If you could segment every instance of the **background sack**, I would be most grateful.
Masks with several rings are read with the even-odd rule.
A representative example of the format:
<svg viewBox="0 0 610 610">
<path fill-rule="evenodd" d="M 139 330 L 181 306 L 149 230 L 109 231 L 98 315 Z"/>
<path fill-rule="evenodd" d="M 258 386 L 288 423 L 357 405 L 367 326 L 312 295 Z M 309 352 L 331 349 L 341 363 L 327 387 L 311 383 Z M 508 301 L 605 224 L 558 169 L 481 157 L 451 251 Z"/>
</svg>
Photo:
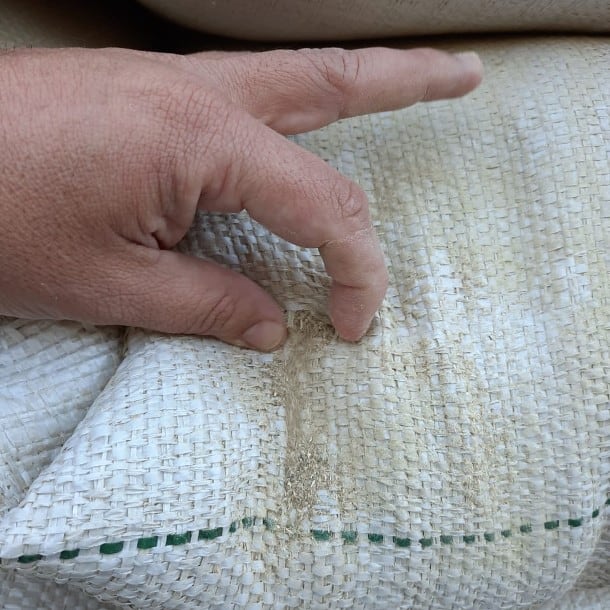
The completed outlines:
<svg viewBox="0 0 610 610">
<path fill-rule="evenodd" d="M 251 2 L 242 0 L 140 0 L 144 4 L 184 25 L 210 33 L 256 40 L 277 40 L 281 41 L 359 39 L 380 37 L 479 32 L 507 32 L 541 30 L 551 31 L 610 32 L 610 5 L 607 0 L 554 0 L 550 2 L 539 0 L 401 0 L 271 0 Z"/>
</svg>

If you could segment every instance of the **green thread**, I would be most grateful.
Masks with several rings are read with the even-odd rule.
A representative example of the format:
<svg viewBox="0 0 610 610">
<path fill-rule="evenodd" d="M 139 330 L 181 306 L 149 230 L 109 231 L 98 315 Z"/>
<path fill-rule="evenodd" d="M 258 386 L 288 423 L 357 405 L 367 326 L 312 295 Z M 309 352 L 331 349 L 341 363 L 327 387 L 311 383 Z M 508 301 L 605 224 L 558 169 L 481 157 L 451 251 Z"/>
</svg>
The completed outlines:
<svg viewBox="0 0 610 610">
<path fill-rule="evenodd" d="M 394 536 L 393 541 L 395 545 L 401 548 L 407 548 L 411 546 L 411 540 L 408 538 L 403 538 Z"/>
<path fill-rule="evenodd" d="M 331 531 L 323 530 L 311 530 L 311 532 L 313 536 L 316 541 L 327 541 L 331 539 L 332 535 L 333 535 Z"/>
<path fill-rule="evenodd" d="M 191 541 L 191 532 L 187 532 L 183 534 L 171 534 L 167 535 L 166 542 L 167 545 L 180 545 L 185 544 Z"/>
<path fill-rule="evenodd" d="M 19 556 L 17 560 L 19 563 L 26 564 L 41 560 L 43 556 L 39 554 L 35 554 L 37 555 L 23 555 Z"/>
<path fill-rule="evenodd" d="M 198 540 L 212 540 L 216 538 L 221 536 L 223 532 L 223 527 L 219 527 L 213 529 L 199 530 L 198 536 Z"/>
<path fill-rule="evenodd" d="M 99 547 L 99 552 L 104 555 L 116 554 L 122 551 L 124 547 L 124 541 L 103 543 Z M 181 545 L 190 542 L 192 537 L 192 532 L 187 532 L 183 534 L 170 534 L 166 536 L 166 545 Z M 223 534 L 225 528 L 220 527 L 216 528 L 198 530 L 198 540 L 213 540 Z M 137 539 L 137 549 L 147 550 L 158 546 L 159 536 L 153 536 Z M 312 529 L 311 534 L 316 541 L 327 541 L 333 538 L 335 534 L 331 531 Z M 339 533 L 343 541 L 348 544 L 354 544 L 357 540 L 358 532 L 351 530 L 345 530 Z M 23 564 L 28 564 L 46 558 L 39 554 L 18 556 L 17 561 Z M 70 560 L 79 556 L 80 548 L 60 551 L 59 558 L 62 560 Z M 408 538 L 393 536 L 392 541 L 398 548 L 409 548 L 412 541 Z M 586 517 L 568 518 L 564 523 L 573 528 L 582 526 L 585 521 Z M 370 542 L 377 544 L 384 542 L 384 534 L 368 533 L 367 537 Z M 544 522 L 544 530 L 552 530 L 559 528 L 561 523 L 558 519 Z M 439 538 L 441 545 L 452 545 L 454 540 L 454 536 L 442 534 Z M 249 528 L 255 525 L 256 519 L 252 517 L 244 517 L 241 522 L 244 528 Z M 525 523 L 519 526 L 519 531 L 524 534 L 531 534 L 533 530 L 531 523 Z M 434 538 L 421 538 L 419 542 L 423 548 L 431 547 L 434 543 Z M 269 530 L 273 530 L 276 525 L 272 519 L 262 518 L 262 524 Z M 473 544 L 478 537 L 473 534 L 461 536 L 465 544 Z M 483 539 L 487 542 L 493 542 L 497 539 L 494 532 L 484 532 Z M 233 521 L 228 528 L 228 533 L 236 533 L 240 521 Z M 512 530 L 505 529 L 500 531 L 501 537 L 508 538 L 512 537 Z M 599 517 L 601 508 L 592 510 L 591 519 Z M 603 504 L 610 505 L 610 496 Z"/>
<path fill-rule="evenodd" d="M 158 536 L 154 536 L 152 537 L 142 538 L 138 539 L 137 546 L 138 549 L 147 550 L 156 547 L 158 543 Z"/>
<path fill-rule="evenodd" d="M 558 529 L 559 525 L 559 521 L 557 520 L 553 520 L 555 521 L 548 521 L 544 523 L 544 528 L 548 530 Z"/>
<path fill-rule="evenodd" d="M 80 551 L 79 549 L 76 549 L 72 550 L 65 550 L 60 553 L 60 559 L 63 560 L 67 560 L 76 558 L 79 555 Z"/>
<path fill-rule="evenodd" d="M 123 549 L 124 543 L 122 542 L 115 542 L 111 543 L 105 543 L 100 546 L 100 554 L 114 554 L 118 553 Z"/>
</svg>

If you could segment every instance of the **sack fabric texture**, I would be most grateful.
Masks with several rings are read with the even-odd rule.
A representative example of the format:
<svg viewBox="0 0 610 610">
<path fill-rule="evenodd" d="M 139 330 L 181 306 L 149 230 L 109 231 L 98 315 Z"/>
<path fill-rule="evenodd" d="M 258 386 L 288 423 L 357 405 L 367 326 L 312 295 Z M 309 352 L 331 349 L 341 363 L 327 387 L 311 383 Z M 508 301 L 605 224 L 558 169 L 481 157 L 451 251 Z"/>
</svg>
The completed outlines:
<svg viewBox="0 0 610 610">
<path fill-rule="evenodd" d="M 510 37 L 434 43 L 456 51 L 475 48 L 486 65 L 486 82 L 467 98 L 343 121 L 295 139 L 365 188 L 392 275 L 389 293 L 366 338 L 355 346 L 338 340 L 324 313 L 328 282 L 318 253 L 287 244 L 244 216 L 199 215 L 180 249 L 228 265 L 264 285 L 286 309 L 291 336 L 282 351 L 269 355 L 240 350 L 211 339 L 166 336 L 135 329 L 87 328 L 75 323 L 0 319 L 0 608 L 7 610 L 213 609 L 352 608 L 603 610 L 610 607 L 610 134 L 609 41 L 607 37 Z"/>
<path fill-rule="evenodd" d="M 474 0 L 271 0 L 251 2 L 243 0 L 140 0 L 144 4 L 186 26 L 215 34 L 259 40 L 276 40 L 280 41 L 358 39 L 394 36 L 481 32 L 550 31 L 610 32 L 610 3 L 606 0 Z"/>
</svg>

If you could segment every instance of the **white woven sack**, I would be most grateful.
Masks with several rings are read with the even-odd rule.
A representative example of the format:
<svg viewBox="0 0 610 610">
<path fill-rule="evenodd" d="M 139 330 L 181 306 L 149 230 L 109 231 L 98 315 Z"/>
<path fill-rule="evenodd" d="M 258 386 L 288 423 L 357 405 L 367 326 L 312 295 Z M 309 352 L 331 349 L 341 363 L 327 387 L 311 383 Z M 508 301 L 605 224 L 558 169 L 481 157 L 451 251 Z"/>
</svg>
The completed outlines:
<svg viewBox="0 0 610 610">
<path fill-rule="evenodd" d="M 186 26 L 215 34 L 260 40 L 326 40 L 374 38 L 394 36 L 503 31 L 507 32 L 540 30 L 555 31 L 610 32 L 610 3 L 606 0 L 555 0 L 551 2 L 538 0 L 379 0 L 260 0 L 254 2 L 246 0 L 139 0 L 144 4 Z"/>
<path fill-rule="evenodd" d="M 50 463 L 116 369 L 120 360 L 120 330 L 113 328 L 87 329 L 78 324 L 13 320 L 0 317 L 0 515 L 17 505 L 42 468 Z"/>
<path fill-rule="evenodd" d="M 56 458 L 33 482 L 20 503 L 1 519 L 0 558 L 3 571 L 68 583 L 119 607 L 160 609 L 231 608 L 537 608 L 567 608 L 568 600 L 600 608 L 609 603 L 610 408 L 608 383 L 610 210 L 608 39 L 551 39 L 477 42 L 487 68 L 486 84 L 467 99 L 352 120 L 297 139 L 366 188 L 393 277 L 388 297 L 367 338 L 355 346 L 337 340 L 323 313 L 327 281 L 317 254 L 285 244 L 244 217 L 201 216 L 183 244 L 185 250 L 221 261 L 264 284 L 287 309 L 291 336 L 286 348 L 271 356 L 247 352 L 210 340 L 131 331 L 122 364 Z"/>
</svg>

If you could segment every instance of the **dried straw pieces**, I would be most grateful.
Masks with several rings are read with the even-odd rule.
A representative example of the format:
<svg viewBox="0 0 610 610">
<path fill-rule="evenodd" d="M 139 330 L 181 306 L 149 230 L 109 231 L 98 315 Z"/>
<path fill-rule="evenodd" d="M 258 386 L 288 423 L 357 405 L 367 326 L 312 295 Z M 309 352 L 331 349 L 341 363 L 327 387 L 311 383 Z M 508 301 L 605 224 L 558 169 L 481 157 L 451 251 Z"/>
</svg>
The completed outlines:
<svg viewBox="0 0 610 610">
<path fill-rule="evenodd" d="M 264 284 L 286 308 L 292 335 L 285 349 L 271 356 L 241 351 L 214 341 L 130 331 L 125 357 L 103 391 L 100 358 L 115 363 L 119 339 L 111 335 L 78 349 L 99 350 L 93 359 L 70 360 L 58 338 L 56 368 L 42 368 L 47 349 L 32 352 L 22 383 L 33 390 L 20 412 L 26 412 L 36 395 L 57 405 L 63 382 L 75 392 L 100 392 L 88 412 L 47 468 L 34 464 L 0 522 L 0 599 L 8 609 L 24 607 L 28 582 L 45 608 L 63 608 L 45 582 L 68 583 L 68 600 L 80 589 L 112 606 L 149 609 L 304 608 L 529 608 L 608 608 L 610 414 L 608 393 L 610 208 L 608 46 L 602 38 L 480 40 L 476 45 L 487 66 L 487 82 L 469 98 L 352 120 L 297 139 L 359 182 L 370 195 L 374 219 L 386 252 L 392 280 L 388 296 L 367 338 L 357 346 L 339 342 L 324 316 L 326 280 L 318 255 L 286 244 L 246 218 L 200 217 L 183 245 L 185 250 L 223 262 Z M 1 448 L 12 472 L 19 468 L 7 433 Z M 89 390 L 78 389 L 95 373 L 99 376 Z M 96 608 L 88 597 L 70 607 Z M 2 414 L 13 403 L 3 395 Z M 40 428 L 53 421 L 39 414 Z M 17 375 L 19 360 L 6 364 Z M 5 322 L 1 337 L 12 332 Z"/>
</svg>

